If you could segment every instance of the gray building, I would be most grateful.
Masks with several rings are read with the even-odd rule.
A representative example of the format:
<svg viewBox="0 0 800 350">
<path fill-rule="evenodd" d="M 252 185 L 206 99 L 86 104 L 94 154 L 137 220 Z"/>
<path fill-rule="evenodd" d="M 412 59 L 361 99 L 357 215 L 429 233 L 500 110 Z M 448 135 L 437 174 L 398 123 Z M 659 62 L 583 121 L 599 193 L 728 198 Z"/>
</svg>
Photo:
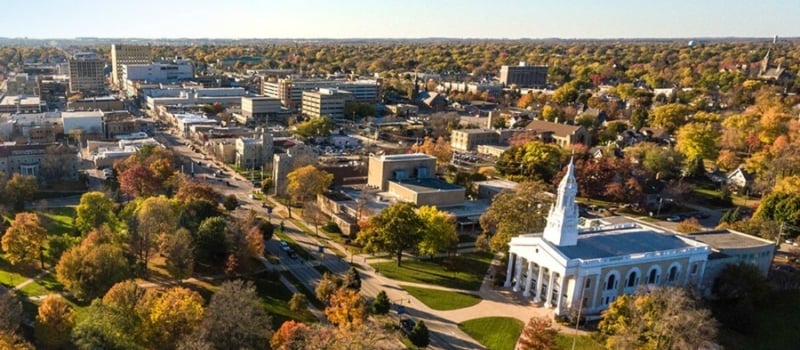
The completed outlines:
<svg viewBox="0 0 800 350">
<path fill-rule="evenodd" d="M 69 60 L 69 92 L 74 93 L 80 92 L 86 95 L 99 95 L 105 93 L 104 69 L 106 62 L 94 52 L 80 52 L 73 55 Z"/>
<path fill-rule="evenodd" d="M 548 67 L 540 65 L 534 66 L 529 65 L 525 62 L 520 62 L 519 66 L 512 66 L 502 65 L 500 72 L 500 81 L 507 86 L 525 87 L 542 88 L 546 86 L 547 82 L 547 75 Z"/>
</svg>

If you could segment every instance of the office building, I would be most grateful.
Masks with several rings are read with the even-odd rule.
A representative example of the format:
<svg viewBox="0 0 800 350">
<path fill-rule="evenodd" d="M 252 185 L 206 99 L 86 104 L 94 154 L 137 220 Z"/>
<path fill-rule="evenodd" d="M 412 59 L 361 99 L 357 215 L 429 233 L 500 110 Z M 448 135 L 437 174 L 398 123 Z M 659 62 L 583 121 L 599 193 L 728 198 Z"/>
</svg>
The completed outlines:
<svg viewBox="0 0 800 350">
<path fill-rule="evenodd" d="M 258 123 L 266 123 L 269 119 L 273 119 L 281 110 L 281 104 L 279 99 L 271 97 L 261 96 L 245 96 L 241 98 L 241 114 L 245 123 L 252 121 Z"/>
<path fill-rule="evenodd" d="M 81 52 L 73 55 L 69 60 L 69 89 L 70 93 L 81 93 L 85 96 L 90 96 L 102 94 L 105 90 L 104 69 L 106 62 L 95 53 L 91 52 Z"/>
<path fill-rule="evenodd" d="M 519 66 L 512 66 L 502 65 L 500 72 L 500 82 L 508 86 L 515 86 L 519 88 L 527 87 L 530 88 L 544 88 L 547 83 L 547 76 L 548 66 L 531 66 L 524 62 L 520 62 Z"/>
<path fill-rule="evenodd" d="M 111 49 L 112 71 L 111 81 L 114 86 L 118 88 L 123 88 L 124 83 L 122 65 L 149 64 L 152 62 L 152 51 L 150 46 L 128 45 L 120 45 L 112 44 Z"/>
<path fill-rule="evenodd" d="M 359 80 L 355 81 L 337 80 L 322 80 L 280 79 L 276 82 L 264 81 L 262 84 L 262 91 L 263 95 L 280 99 L 283 106 L 289 108 L 298 108 L 302 101 L 303 92 L 308 91 L 314 91 L 325 88 L 332 88 L 347 91 L 351 93 L 354 101 L 362 103 L 375 103 L 379 101 L 381 93 L 381 86 L 382 82 L 379 80 Z"/>
<path fill-rule="evenodd" d="M 158 83 L 171 84 L 186 80 L 191 80 L 194 76 L 194 67 L 191 60 L 181 59 L 176 59 L 171 61 L 165 62 L 142 64 L 124 64 L 121 66 L 122 76 L 120 87 L 130 90 L 132 81 L 145 81 L 149 83 Z"/>
<path fill-rule="evenodd" d="M 302 97 L 302 113 L 307 116 L 314 117 L 328 116 L 334 119 L 340 119 L 345 117 L 344 112 L 346 103 L 354 100 L 352 93 L 347 91 L 331 88 L 325 88 L 318 91 L 304 91 Z"/>
</svg>

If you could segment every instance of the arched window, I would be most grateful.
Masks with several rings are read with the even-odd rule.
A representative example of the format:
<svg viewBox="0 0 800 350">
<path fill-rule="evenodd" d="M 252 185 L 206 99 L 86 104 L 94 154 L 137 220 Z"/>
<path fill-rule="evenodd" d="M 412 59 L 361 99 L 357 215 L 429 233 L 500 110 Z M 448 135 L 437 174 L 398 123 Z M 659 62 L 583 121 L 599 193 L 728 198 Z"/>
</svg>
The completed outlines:
<svg viewBox="0 0 800 350">
<path fill-rule="evenodd" d="M 671 282 L 675 281 L 678 278 L 679 272 L 678 266 L 672 265 L 674 266 L 670 267 L 668 278 L 668 281 Z"/>
<path fill-rule="evenodd" d="M 610 274 L 608 277 L 606 286 L 606 290 L 611 290 L 615 288 L 616 282 L 616 275 L 614 274 Z"/>
<path fill-rule="evenodd" d="M 648 284 L 656 284 L 657 282 L 657 270 L 654 268 L 650 270 L 648 278 Z"/>
<path fill-rule="evenodd" d="M 637 273 L 636 271 L 631 271 L 629 274 L 627 281 L 627 287 L 634 287 L 637 283 L 638 282 Z"/>
</svg>

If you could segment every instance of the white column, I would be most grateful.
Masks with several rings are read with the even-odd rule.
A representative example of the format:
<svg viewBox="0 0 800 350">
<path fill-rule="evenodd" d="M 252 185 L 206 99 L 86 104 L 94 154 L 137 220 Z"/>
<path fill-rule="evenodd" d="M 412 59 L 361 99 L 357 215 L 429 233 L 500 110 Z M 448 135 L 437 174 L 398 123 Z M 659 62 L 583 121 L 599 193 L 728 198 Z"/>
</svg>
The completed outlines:
<svg viewBox="0 0 800 350">
<path fill-rule="evenodd" d="M 559 283 L 559 290 L 557 295 L 556 308 L 555 314 L 560 315 L 562 311 L 561 310 L 565 292 L 566 276 L 561 276 Z"/>
<path fill-rule="evenodd" d="M 524 292 L 523 295 L 524 297 L 528 297 L 530 296 L 530 292 L 532 280 L 533 272 L 533 262 L 528 262 L 528 268 L 527 275 Z"/>
<path fill-rule="evenodd" d="M 553 270 L 549 271 L 549 276 L 547 292 L 546 296 L 545 307 L 549 308 L 553 306 L 551 306 L 554 287 L 554 284 L 555 274 Z"/>
<path fill-rule="evenodd" d="M 513 269 L 514 260 L 515 254 L 510 252 L 509 251 L 509 256 L 508 265 L 507 269 L 506 280 L 504 284 L 504 287 L 510 287 L 511 285 L 511 281 Z"/>
<path fill-rule="evenodd" d="M 542 293 L 541 291 L 543 283 L 544 275 L 544 267 L 540 265 L 538 269 L 538 275 L 536 283 L 536 288 L 534 292 L 534 302 L 538 303 L 542 301 L 541 295 Z"/>
<path fill-rule="evenodd" d="M 519 292 L 520 288 L 522 272 L 522 259 L 521 257 L 517 257 L 516 267 L 515 265 L 516 271 L 514 281 L 514 285 L 512 290 L 515 292 Z"/>
</svg>

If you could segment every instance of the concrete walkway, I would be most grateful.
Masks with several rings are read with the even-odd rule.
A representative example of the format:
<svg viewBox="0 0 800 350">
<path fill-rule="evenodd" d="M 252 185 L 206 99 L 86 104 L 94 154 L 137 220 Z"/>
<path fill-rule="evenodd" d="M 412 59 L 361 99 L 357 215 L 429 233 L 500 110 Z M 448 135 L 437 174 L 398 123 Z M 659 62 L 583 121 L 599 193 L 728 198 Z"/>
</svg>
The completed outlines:
<svg viewBox="0 0 800 350">
<path fill-rule="evenodd" d="M 28 279 L 16 285 L 13 289 L 15 291 L 21 290 L 23 288 L 50 273 L 52 268 L 44 271 L 31 278 Z"/>
</svg>

